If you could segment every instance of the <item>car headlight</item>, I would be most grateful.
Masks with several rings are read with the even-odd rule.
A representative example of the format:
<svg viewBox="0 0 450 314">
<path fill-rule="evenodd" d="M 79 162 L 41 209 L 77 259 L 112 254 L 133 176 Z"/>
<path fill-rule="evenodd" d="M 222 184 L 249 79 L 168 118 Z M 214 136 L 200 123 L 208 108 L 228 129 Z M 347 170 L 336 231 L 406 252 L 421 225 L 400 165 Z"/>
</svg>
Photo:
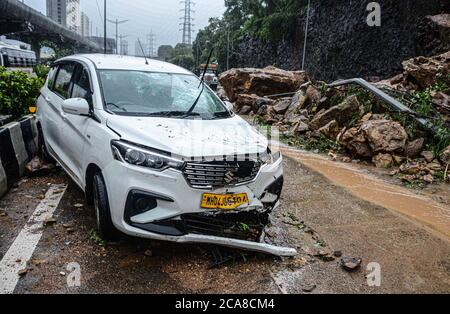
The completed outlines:
<svg viewBox="0 0 450 314">
<path fill-rule="evenodd" d="M 121 162 L 125 162 L 133 165 L 145 167 L 158 171 L 162 171 L 168 168 L 176 169 L 181 170 L 184 164 L 184 162 L 180 160 L 169 157 L 159 153 L 155 152 L 121 141 L 115 140 L 111 142 L 112 153 L 115 159 Z"/>
</svg>

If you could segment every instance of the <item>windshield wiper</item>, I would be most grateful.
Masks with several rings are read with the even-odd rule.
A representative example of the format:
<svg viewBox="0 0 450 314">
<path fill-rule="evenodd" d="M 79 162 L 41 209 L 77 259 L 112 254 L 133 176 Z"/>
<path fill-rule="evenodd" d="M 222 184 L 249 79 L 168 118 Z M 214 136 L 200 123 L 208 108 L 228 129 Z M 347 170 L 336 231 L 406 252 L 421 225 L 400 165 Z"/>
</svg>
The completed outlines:
<svg viewBox="0 0 450 314">
<path fill-rule="evenodd" d="M 161 111 L 163 112 L 157 112 L 141 114 L 144 116 L 151 117 L 184 117 L 185 114 L 186 116 L 186 112 L 182 111 Z M 195 115 L 196 116 L 200 115 L 197 113 L 192 113 L 188 114 L 191 116 Z"/>
<path fill-rule="evenodd" d="M 114 103 L 107 103 L 107 106 L 113 106 L 119 109 L 120 110 L 125 111 L 123 112 L 127 112 L 128 111 L 124 108 L 119 106 Z"/>
<path fill-rule="evenodd" d="M 203 93 L 205 86 L 204 80 L 207 69 L 211 59 L 212 55 L 214 49 L 212 48 L 208 57 L 207 62 L 202 75 L 200 83 L 198 87 L 200 87 L 201 84 L 202 86 L 202 88 L 199 94 L 193 104 L 190 108 L 185 114 L 182 118 L 185 118 L 191 116 L 193 111 L 198 103 L 200 98 Z"/>
</svg>

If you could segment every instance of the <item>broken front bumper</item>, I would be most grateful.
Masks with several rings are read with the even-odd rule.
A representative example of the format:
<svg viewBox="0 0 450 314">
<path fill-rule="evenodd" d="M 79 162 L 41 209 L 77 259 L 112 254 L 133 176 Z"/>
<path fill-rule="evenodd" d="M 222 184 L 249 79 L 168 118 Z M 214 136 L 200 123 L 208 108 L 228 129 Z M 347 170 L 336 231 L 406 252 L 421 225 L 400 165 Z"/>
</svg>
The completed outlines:
<svg viewBox="0 0 450 314">
<path fill-rule="evenodd" d="M 267 253 L 282 256 L 292 256 L 296 254 L 295 249 L 277 247 L 262 243 L 263 230 L 268 221 L 268 215 L 277 202 L 283 185 L 282 158 L 272 164 L 263 166 L 255 180 L 245 185 L 207 190 L 197 189 L 190 186 L 181 172 L 168 169 L 160 174 L 120 163 L 112 163 L 104 172 L 105 180 L 107 185 L 112 219 L 115 226 L 121 231 L 129 235 L 153 239 L 187 243 L 209 243 Z M 228 193 L 234 194 L 247 193 L 249 200 L 249 205 L 231 212 L 211 211 L 200 208 L 200 201 L 204 192 L 221 194 Z M 130 204 L 136 204 L 136 199 L 146 199 L 142 207 L 146 209 L 138 213 Z"/>
</svg>

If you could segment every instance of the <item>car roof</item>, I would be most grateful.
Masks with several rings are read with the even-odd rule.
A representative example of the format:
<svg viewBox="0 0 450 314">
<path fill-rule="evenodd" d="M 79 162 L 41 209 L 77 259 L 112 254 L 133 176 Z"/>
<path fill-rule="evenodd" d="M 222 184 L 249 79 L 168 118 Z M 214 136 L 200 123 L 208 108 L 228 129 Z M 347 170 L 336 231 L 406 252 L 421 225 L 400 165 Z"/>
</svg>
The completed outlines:
<svg viewBox="0 0 450 314">
<path fill-rule="evenodd" d="M 187 74 L 192 75 L 193 73 L 183 68 L 170 63 L 165 62 L 148 58 L 148 66 L 145 61 L 145 58 L 141 57 L 99 54 L 80 54 L 63 58 L 57 61 L 83 59 L 87 59 L 94 63 L 97 69 L 110 70 L 134 70 L 139 71 L 160 72 L 164 73 Z"/>
</svg>

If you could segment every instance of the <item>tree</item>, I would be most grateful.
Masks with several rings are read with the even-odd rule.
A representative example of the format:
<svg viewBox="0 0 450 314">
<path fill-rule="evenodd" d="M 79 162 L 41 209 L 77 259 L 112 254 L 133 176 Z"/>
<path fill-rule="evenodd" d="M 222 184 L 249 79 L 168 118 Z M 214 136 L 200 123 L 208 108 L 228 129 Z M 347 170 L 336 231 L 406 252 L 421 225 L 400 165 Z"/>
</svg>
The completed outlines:
<svg viewBox="0 0 450 314">
<path fill-rule="evenodd" d="M 192 71 L 194 70 L 195 64 L 194 57 L 192 53 L 192 45 L 185 44 L 181 43 L 180 43 L 175 46 L 175 47 L 173 51 L 173 55 L 171 59 L 169 60 L 170 62 L 185 68 Z"/>
<path fill-rule="evenodd" d="M 161 60 L 166 61 L 168 61 L 173 58 L 174 54 L 174 48 L 170 45 L 163 45 L 158 48 L 158 56 Z"/>
</svg>

